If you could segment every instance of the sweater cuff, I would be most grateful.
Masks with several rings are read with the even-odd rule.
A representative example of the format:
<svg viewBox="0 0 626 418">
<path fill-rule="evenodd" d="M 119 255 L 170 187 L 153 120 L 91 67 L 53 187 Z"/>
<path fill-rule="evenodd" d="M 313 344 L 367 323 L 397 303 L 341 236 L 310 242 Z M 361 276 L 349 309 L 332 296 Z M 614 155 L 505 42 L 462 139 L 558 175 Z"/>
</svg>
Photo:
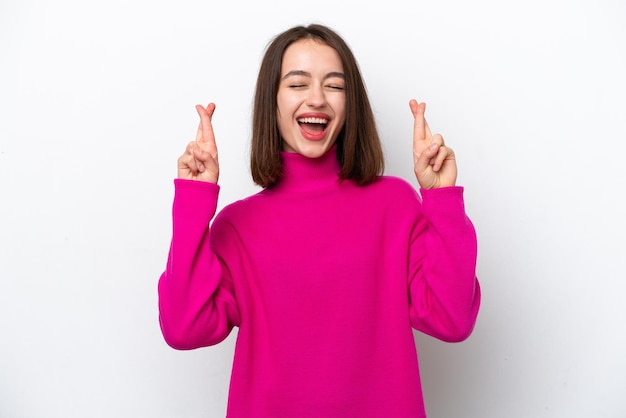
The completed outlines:
<svg viewBox="0 0 626 418">
<path fill-rule="evenodd" d="M 174 214 L 181 215 L 185 218 L 189 218 L 193 219 L 202 218 L 208 220 L 212 219 L 216 212 L 219 192 L 220 188 L 218 184 L 207 182 L 182 179 L 174 179 L 175 188 L 174 207 Z"/>
<path fill-rule="evenodd" d="M 219 185 L 215 183 L 208 182 L 195 180 L 191 180 L 176 178 L 174 181 L 175 188 L 178 189 L 205 190 L 214 190 L 219 191 Z"/>
<path fill-rule="evenodd" d="M 445 187 L 430 189 L 421 189 L 420 193 L 422 197 L 422 206 L 424 215 L 429 219 L 444 217 L 445 218 L 456 217 L 460 216 L 465 217 L 465 210 L 463 194 L 465 189 L 460 186 Z"/>
</svg>

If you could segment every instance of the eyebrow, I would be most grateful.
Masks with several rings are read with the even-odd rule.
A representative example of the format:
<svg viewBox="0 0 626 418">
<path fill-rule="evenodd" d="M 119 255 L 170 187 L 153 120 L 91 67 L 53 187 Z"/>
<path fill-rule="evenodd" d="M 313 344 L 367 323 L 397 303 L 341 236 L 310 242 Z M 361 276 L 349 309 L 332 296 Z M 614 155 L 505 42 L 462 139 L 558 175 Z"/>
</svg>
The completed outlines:
<svg viewBox="0 0 626 418">
<path fill-rule="evenodd" d="M 294 76 L 302 76 L 311 77 L 311 73 L 305 71 L 299 70 L 293 70 L 285 74 L 282 78 L 283 80 L 289 77 Z M 335 77 L 340 78 L 345 80 L 345 74 L 341 72 L 330 72 L 324 76 L 324 79 L 332 78 Z"/>
</svg>

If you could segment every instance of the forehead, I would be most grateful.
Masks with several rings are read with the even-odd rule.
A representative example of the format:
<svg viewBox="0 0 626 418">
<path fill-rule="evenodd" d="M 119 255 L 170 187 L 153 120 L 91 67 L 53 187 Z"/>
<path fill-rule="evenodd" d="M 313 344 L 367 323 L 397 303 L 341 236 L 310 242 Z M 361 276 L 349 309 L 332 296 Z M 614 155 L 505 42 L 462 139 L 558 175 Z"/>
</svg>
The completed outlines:
<svg viewBox="0 0 626 418">
<path fill-rule="evenodd" d="M 343 72 L 343 68 L 340 57 L 336 50 L 321 41 L 312 39 L 302 39 L 291 44 L 285 51 L 282 62 L 281 71 L 283 75 L 291 71 L 297 70 L 312 73 L 320 71 L 325 73 L 330 72 Z"/>
</svg>

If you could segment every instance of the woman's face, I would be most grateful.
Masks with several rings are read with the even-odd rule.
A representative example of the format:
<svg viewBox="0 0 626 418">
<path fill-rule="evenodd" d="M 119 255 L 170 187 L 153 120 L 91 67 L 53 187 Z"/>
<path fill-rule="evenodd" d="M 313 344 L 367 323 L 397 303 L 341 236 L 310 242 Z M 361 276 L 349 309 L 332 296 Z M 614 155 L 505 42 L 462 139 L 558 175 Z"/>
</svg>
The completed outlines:
<svg viewBox="0 0 626 418">
<path fill-rule="evenodd" d="M 277 94 L 278 126 L 281 137 L 283 151 L 294 152 L 310 158 L 320 157 L 332 147 L 345 122 L 345 77 L 340 58 L 336 51 L 327 45 L 315 40 L 305 39 L 291 44 L 284 53 L 281 70 L 281 78 Z"/>
</svg>

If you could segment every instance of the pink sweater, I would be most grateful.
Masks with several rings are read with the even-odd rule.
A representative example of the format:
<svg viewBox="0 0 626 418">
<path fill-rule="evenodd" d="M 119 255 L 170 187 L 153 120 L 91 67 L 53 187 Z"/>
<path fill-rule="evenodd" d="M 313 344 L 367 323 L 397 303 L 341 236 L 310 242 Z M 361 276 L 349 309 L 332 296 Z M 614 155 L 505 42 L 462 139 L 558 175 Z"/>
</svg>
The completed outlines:
<svg viewBox="0 0 626 418">
<path fill-rule="evenodd" d="M 477 248 L 475 230 L 465 213 L 462 187 L 422 190 L 422 200 L 408 182 L 388 176 L 362 188 L 349 181 L 338 182 L 339 167 L 333 151 L 318 159 L 308 159 L 298 154 L 283 153 L 284 176 L 276 186 L 225 207 L 209 227 L 216 210 L 219 187 L 210 183 L 176 180 L 173 214 L 173 235 L 167 267 L 159 282 L 160 323 L 166 342 L 176 349 L 191 349 L 216 344 L 225 339 L 234 326 L 239 326 L 229 394 L 228 418 L 330 417 L 425 417 L 413 328 L 448 342 L 462 341 L 472 333 L 479 307 L 480 293 L 475 271 Z"/>
</svg>

